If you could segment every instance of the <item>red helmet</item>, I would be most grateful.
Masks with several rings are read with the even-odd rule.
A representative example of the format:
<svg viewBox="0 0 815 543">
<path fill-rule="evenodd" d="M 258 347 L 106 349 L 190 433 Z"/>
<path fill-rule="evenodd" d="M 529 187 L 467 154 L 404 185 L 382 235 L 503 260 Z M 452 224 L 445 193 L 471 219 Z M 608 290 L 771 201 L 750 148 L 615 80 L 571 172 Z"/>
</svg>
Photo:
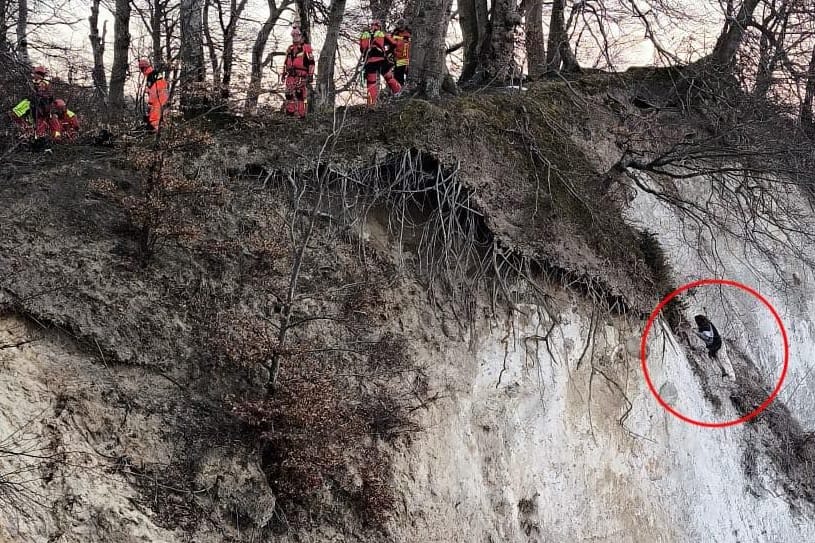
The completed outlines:
<svg viewBox="0 0 815 543">
<path fill-rule="evenodd" d="M 373 19 L 370 24 L 370 25 L 373 29 L 373 27 L 381 28 L 382 25 L 381 20 L 377 19 Z"/>
<path fill-rule="evenodd" d="M 296 27 L 293 27 L 291 32 L 291 36 L 294 41 L 296 41 L 302 38 L 302 34 L 299 28 L 300 27 L 294 26 Z"/>
<path fill-rule="evenodd" d="M 64 100 L 60 99 L 56 99 L 53 103 L 54 108 L 58 111 L 64 111 L 67 107 L 66 103 Z"/>
<path fill-rule="evenodd" d="M 37 66 L 33 68 L 32 73 L 36 75 L 39 75 L 44 77 L 47 73 L 46 67 L 42 66 Z"/>
<path fill-rule="evenodd" d="M 140 58 L 138 62 L 138 66 L 139 70 L 143 72 L 144 71 L 148 68 L 151 67 L 150 62 L 146 59 L 144 58 Z"/>
</svg>

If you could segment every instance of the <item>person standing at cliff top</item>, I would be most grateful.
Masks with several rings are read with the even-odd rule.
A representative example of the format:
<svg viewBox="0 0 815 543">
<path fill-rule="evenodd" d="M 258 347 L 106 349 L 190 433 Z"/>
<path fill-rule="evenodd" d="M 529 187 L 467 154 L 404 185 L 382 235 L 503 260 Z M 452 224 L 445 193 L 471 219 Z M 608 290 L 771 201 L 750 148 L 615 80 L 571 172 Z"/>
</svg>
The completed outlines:
<svg viewBox="0 0 815 543">
<path fill-rule="evenodd" d="M 306 104 L 308 87 L 313 78 L 315 64 L 311 46 L 297 25 L 291 30 L 292 44 L 288 47 L 281 76 L 285 82 L 285 111 L 287 115 L 294 116 L 305 119 L 307 110 Z"/>
<path fill-rule="evenodd" d="M 144 94 L 147 105 L 147 113 L 144 120 L 151 131 L 156 132 L 159 130 L 163 115 L 163 111 L 169 101 L 169 90 L 167 82 L 159 71 L 146 59 L 143 58 L 138 61 L 138 66 L 139 70 L 145 78 Z"/>
<path fill-rule="evenodd" d="M 388 59 L 388 51 L 395 48 L 397 44 L 391 35 L 385 33 L 382 29 L 382 24 L 380 20 L 374 19 L 361 35 L 359 41 L 359 47 L 362 55 L 363 69 L 367 86 L 368 107 L 376 106 L 379 92 L 379 74 L 383 76 L 394 97 L 399 97 L 402 87 L 393 75 L 393 66 Z"/>
<path fill-rule="evenodd" d="M 396 21 L 396 27 L 394 31 L 391 35 L 396 45 L 393 48 L 394 61 L 395 67 L 393 71 L 394 78 L 398 81 L 400 85 L 404 86 L 409 67 L 410 58 L 411 32 L 405 19 L 401 18 Z"/>
</svg>

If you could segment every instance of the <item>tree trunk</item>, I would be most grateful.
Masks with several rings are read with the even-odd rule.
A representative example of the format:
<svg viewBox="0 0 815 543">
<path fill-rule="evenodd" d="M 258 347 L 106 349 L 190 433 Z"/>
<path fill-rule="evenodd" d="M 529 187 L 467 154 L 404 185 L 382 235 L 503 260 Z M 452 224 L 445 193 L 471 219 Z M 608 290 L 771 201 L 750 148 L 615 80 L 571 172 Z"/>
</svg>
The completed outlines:
<svg viewBox="0 0 815 543">
<path fill-rule="evenodd" d="M 211 34 L 209 16 L 209 10 L 212 0 L 205 0 L 203 11 L 203 29 L 205 42 L 209 56 L 213 79 L 213 84 L 216 89 L 220 87 L 220 82 L 219 78 L 220 74 L 218 63 L 218 59 L 214 41 Z"/>
<path fill-rule="evenodd" d="M 306 40 L 310 43 L 312 38 L 310 30 L 310 16 L 311 0 L 296 0 L 297 12 L 298 12 L 300 29 Z"/>
<path fill-rule="evenodd" d="M 92 77 L 95 89 L 104 99 L 107 95 L 107 87 L 106 74 L 104 64 L 104 55 L 106 31 L 106 21 L 103 25 L 101 37 L 99 33 L 98 22 L 100 0 L 93 0 L 91 7 L 91 14 L 89 18 L 90 30 L 89 38 L 91 45 L 93 57 L 93 66 Z"/>
<path fill-rule="evenodd" d="M 279 7 L 276 4 L 275 0 L 268 0 L 269 15 L 259 31 L 252 48 L 251 63 L 250 82 L 245 103 L 245 114 L 253 114 L 256 108 L 261 90 L 262 75 L 264 64 L 264 52 L 270 35 L 281 14 L 282 10 L 291 5 L 292 0 L 283 0 Z"/>
<path fill-rule="evenodd" d="M 446 39 L 450 16 L 452 0 L 413 0 L 408 6 L 407 11 L 411 16 L 413 40 L 411 50 L 412 55 L 409 76 L 409 82 L 415 85 L 418 91 L 428 98 L 434 99 L 439 97 L 442 86 L 445 81 Z"/>
<path fill-rule="evenodd" d="M 808 65 L 804 99 L 801 107 L 800 118 L 801 122 L 805 129 L 812 129 L 813 119 L 813 101 L 815 101 L 815 47 L 813 47 L 812 54 Z"/>
<path fill-rule="evenodd" d="M 543 0 L 528 0 L 525 7 L 525 35 L 526 41 L 525 46 L 529 77 L 532 79 L 537 79 L 544 75 L 546 68 L 546 61 L 545 40 L 542 21 L 543 15 Z"/>
<path fill-rule="evenodd" d="M 27 65 L 30 65 L 30 60 L 28 50 L 27 33 L 28 11 L 28 0 L 18 0 L 18 9 L 16 30 L 17 44 L 17 53 L 21 61 Z"/>
<path fill-rule="evenodd" d="M 224 48 L 222 59 L 222 75 L 220 83 L 220 96 L 223 98 L 228 98 L 230 94 L 231 77 L 234 63 L 234 34 L 228 37 L 225 37 Z"/>
<path fill-rule="evenodd" d="M 231 79 L 234 63 L 234 45 L 238 23 L 247 3 L 247 0 L 240 0 L 239 4 L 236 0 L 231 0 L 230 5 L 230 17 L 228 25 L 223 29 L 224 41 L 222 60 L 221 95 L 222 98 L 228 98 L 230 94 Z"/>
<path fill-rule="evenodd" d="M 761 22 L 762 28 L 759 44 L 759 56 L 754 94 L 761 99 L 766 99 L 773 82 L 773 75 L 780 60 L 786 55 L 785 46 L 790 19 L 790 2 L 795 0 L 783 0 L 777 10 L 770 10 L 768 16 Z"/>
<path fill-rule="evenodd" d="M 550 21 L 550 27 L 546 59 L 546 72 L 574 72 L 580 69 L 570 45 L 568 33 L 565 20 L 565 0 L 554 0 L 553 3 Z"/>
<path fill-rule="evenodd" d="M 517 0 L 493 0 L 489 28 L 489 35 L 486 47 L 482 48 L 479 63 L 488 82 L 506 82 L 517 76 L 517 67 L 514 59 L 515 43 L 515 28 L 522 22 L 517 10 Z"/>
<path fill-rule="evenodd" d="M 335 104 L 335 90 L 334 75 L 340 27 L 344 18 L 346 4 L 346 0 L 331 0 L 325 39 L 319 56 L 317 78 L 316 107 L 321 108 L 333 108 Z"/>
<path fill-rule="evenodd" d="M 759 44 L 759 55 L 756 76 L 756 81 L 754 89 L 754 95 L 761 99 L 765 99 L 772 82 L 772 74 L 775 62 L 773 62 L 774 52 L 767 36 L 762 33 Z"/>
<path fill-rule="evenodd" d="M 156 65 L 159 65 L 163 64 L 163 51 L 161 38 L 162 36 L 162 25 L 164 8 L 164 4 L 158 0 L 154 0 L 151 6 L 151 13 L 150 30 L 153 53 L 153 60 Z"/>
<path fill-rule="evenodd" d="M 131 8 L 129 0 L 115 0 L 114 39 L 113 64 L 111 70 L 109 104 L 111 109 L 118 112 L 124 107 L 124 93 L 125 79 L 127 74 L 128 54 L 130 43 L 129 26 L 130 22 Z"/>
<path fill-rule="evenodd" d="M 203 90 L 200 84 L 204 82 L 206 74 L 203 38 L 203 8 L 204 0 L 181 0 L 180 6 L 181 38 L 180 56 L 181 60 L 181 106 L 186 116 L 199 113 L 206 104 L 206 97 L 201 94 Z"/>
<path fill-rule="evenodd" d="M 160 38 L 163 38 L 163 42 L 162 49 L 166 63 L 171 66 L 174 76 L 171 81 L 174 87 L 178 82 L 178 78 L 179 68 L 178 63 L 179 53 L 175 45 L 177 41 L 177 33 L 179 27 L 177 18 L 173 18 L 173 9 L 167 1 L 162 6 L 161 17 L 161 34 Z M 170 72 L 170 67 L 168 66 L 167 71 Z"/>
<path fill-rule="evenodd" d="M 8 45 L 7 37 L 9 16 L 8 18 L 8 0 L 0 0 L 0 53 L 6 52 Z"/>
<path fill-rule="evenodd" d="M 486 0 L 461 0 L 458 4 L 459 18 L 463 41 L 463 63 L 460 78 L 462 82 L 480 79 L 479 66 L 479 59 L 489 32 L 489 18 Z"/>
<path fill-rule="evenodd" d="M 736 16 L 734 21 L 727 20 L 724 29 L 715 46 L 709 58 L 715 63 L 721 66 L 727 66 L 731 65 L 742 42 L 746 28 L 752 19 L 753 14 L 760 0 L 744 0 Z"/>
</svg>

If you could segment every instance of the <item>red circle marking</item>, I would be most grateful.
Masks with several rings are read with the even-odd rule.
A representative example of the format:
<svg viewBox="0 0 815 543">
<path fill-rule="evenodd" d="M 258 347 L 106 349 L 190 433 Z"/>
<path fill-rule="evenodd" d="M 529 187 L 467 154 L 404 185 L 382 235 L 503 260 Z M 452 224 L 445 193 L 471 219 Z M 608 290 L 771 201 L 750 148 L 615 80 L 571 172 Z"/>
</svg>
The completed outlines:
<svg viewBox="0 0 815 543">
<path fill-rule="evenodd" d="M 769 301 L 754 289 L 746 285 L 735 281 L 722 279 L 703 279 L 686 284 L 678 288 L 666 296 L 658 305 L 649 317 L 641 339 L 640 352 L 641 364 L 646 382 L 651 392 L 662 407 L 679 419 L 697 426 L 715 428 L 720 428 L 737 425 L 748 421 L 756 417 L 770 405 L 779 394 L 787 373 L 789 360 L 789 344 L 786 330 L 778 313 Z M 757 298 L 772 314 L 780 330 L 783 339 L 784 357 L 781 375 L 774 389 L 768 398 L 755 410 L 737 419 L 723 422 L 711 422 L 699 421 L 676 411 L 661 397 L 651 380 L 647 367 L 646 345 L 648 335 L 655 320 L 664 307 L 674 298 L 683 292 L 696 287 L 706 285 L 723 285 L 736 287 L 747 292 Z"/>
</svg>

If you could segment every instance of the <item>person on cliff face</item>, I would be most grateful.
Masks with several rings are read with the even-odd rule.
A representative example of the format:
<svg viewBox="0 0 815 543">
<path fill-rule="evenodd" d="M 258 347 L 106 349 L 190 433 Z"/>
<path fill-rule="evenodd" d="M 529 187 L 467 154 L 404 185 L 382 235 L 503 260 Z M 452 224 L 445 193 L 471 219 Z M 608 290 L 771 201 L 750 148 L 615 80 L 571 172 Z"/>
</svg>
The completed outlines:
<svg viewBox="0 0 815 543">
<path fill-rule="evenodd" d="M 719 350 L 721 349 L 722 341 L 717 329 L 709 319 L 703 315 L 696 315 L 694 319 L 696 323 L 697 327 L 696 335 L 703 340 L 708 351 L 709 356 L 715 359 Z"/>
<path fill-rule="evenodd" d="M 727 371 L 726 366 L 729 365 L 720 360 L 718 354 L 722 346 L 722 339 L 715 325 L 704 315 L 696 315 L 694 318 L 697 326 L 696 335 L 703 340 L 707 349 L 710 358 L 717 361 L 722 372 L 722 377 L 728 377 L 730 372 Z"/>
</svg>

